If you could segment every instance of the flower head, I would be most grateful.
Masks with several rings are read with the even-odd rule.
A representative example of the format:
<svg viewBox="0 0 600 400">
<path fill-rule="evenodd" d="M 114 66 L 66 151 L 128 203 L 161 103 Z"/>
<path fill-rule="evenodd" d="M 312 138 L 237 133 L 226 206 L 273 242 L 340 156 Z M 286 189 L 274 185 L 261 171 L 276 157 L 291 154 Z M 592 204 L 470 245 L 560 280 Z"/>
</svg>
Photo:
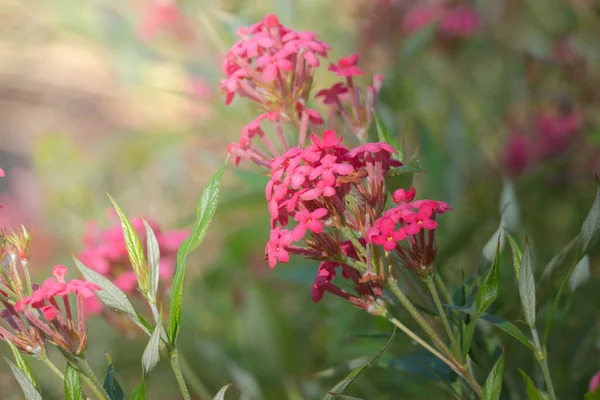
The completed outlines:
<svg viewBox="0 0 600 400">
<path fill-rule="evenodd" d="M 340 58 L 337 64 L 331 63 L 329 69 L 330 71 L 334 72 L 338 76 L 347 78 L 355 76 L 360 76 L 365 73 L 357 66 L 359 59 L 358 54 L 354 53 L 349 56 L 344 58 Z"/>
</svg>

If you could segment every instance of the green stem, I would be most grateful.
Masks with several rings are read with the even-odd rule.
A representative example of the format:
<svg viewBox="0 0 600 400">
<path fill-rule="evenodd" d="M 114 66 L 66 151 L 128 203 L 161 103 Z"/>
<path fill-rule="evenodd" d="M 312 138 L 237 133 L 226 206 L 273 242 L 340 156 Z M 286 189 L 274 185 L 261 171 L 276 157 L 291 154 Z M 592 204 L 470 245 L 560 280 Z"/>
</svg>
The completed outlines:
<svg viewBox="0 0 600 400">
<path fill-rule="evenodd" d="M 446 286 L 439 273 L 435 272 L 434 274 L 434 278 L 435 282 L 440 289 L 442 296 L 447 304 L 453 304 L 453 302 L 448 290 Z"/>
<path fill-rule="evenodd" d="M 87 361 L 87 360 L 77 358 L 77 365 L 80 369 L 82 373 L 82 377 L 86 382 L 90 388 L 95 394 L 99 399 L 107 400 L 111 400 L 110 397 L 104 389 Z"/>
<path fill-rule="evenodd" d="M 191 400 L 181 369 L 179 363 L 178 354 L 177 349 L 173 349 L 171 353 L 170 359 L 172 368 L 174 373 L 182 395 L 185 400 Z"/>
<path fill-rule="evenodd" d="M 64 374 L 53 364 L 51 360 L 49 360 L 47 356 L 44 355 L 44 356 L 39 359 L 56 375 L 63 381 L 64 381 Z"/>
<path fill-rule="evenodd" d="M 432 296 L 437 309 L 451 344 L 452 349 L 456 357 L 462 358 L 462 353 L 459 347 L 454 334 L 451 328 L 437 291 L 433 278 L 429 276 L 425 281 Z"/>
<path fill-rule="evenodd" d="M 388 281 L 388 286 L 411 316 L 432 340 L 439 349 L 447 356 L 453 358 L 453 354 L 446 344 L 441 340 L 437 334 L 428 324 L 422 316 L 400 289 L 395 278 L 390 278 Z"/>
<path fill-rule="evenodd" d="M 549 400 L 557 400 L 548 364 L 547 357 L 547 353 L 546 349 L 541 347 L 537 329 L 534 325 L 530 326 L 533 339 L 536 349 L 536 357 L 540 365 L 548 394 Z"/>
<path fill-rule="evenodd" d="M 178 357 L 180 357 L 180 363 L 183 374 L 193 391 L 198 395 L 200 399 L 211 399 L 212 397 L 209 391 L 195 374 L 192 367 L 187 361 L 184 355 L 182 354 Z"/>
<path fill-rule="evenodd" d="M 404 294 L 399 287 L 395 278 L 390 278 L 388 281 L 388 286 L 404 307 L 418 324 L 432 340 L 450 362 L 449 366 L 462 378 L 463 378 L 476 394 L 481 398 L 483 394 L 483 391 L 481 387 L 474 377 L 468 371 L 465 365 L 456 359 L 448 347 L 428 324 L 416 308 L 412 304 L 408 298 Z"/>
</svg>

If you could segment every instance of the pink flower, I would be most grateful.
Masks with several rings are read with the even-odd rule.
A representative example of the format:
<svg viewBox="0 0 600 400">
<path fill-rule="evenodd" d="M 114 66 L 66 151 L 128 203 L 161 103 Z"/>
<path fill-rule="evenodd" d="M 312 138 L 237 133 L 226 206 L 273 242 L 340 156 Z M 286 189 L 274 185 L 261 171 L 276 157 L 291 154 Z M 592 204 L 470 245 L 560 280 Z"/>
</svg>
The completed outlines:
<svg viewBox="0 0 600 400">
<path fill-rule="evenodd" d="M 431 230 L 436 228 L 438 224 L 435 220 L 430 218 L 433 214 L 433 208 L 429 205 L 422 205 L 419 209 L 417 213 L 411 213 L 403 217 L 404 221 L 409 224 L 404 227 L 404 231 L 408 234 L 413 235 L 418 234 L 421 229 L 429 229 Z"/>
<path fill-rule="evenodd" d="M 371 228 L 367 236 L 367 242 L 371 242 L 379 246 L 383 246 L 386 251 L 390 251 L 394 249 L 398 242 L 406 238 L 406 233 L 403 229 L 395 230 L 396 224 L 394 221 L 388 218 L 383 218 L 377 222 L 379 222 L 376 227 Z"/>
<path fill-rule="evenodd" d="M 329 69 L 330 71 L 335 72 L 337 76 L 349 78 L 353 76 L 360 76 L 364 74 L 362 70 L 356 66 L 359 59 L 358 54 L 354 53 L 349 56 L 345 58 L 341 58 L 337 64 L 331 63 Z"/>
<path fill-rule="evenodd" d="M 302 115 L 305 111 L 308 115 L 309 121 L 314 124 L 316 125 L 320 125 L 324 123 L 324 121 L 321 115 L 316 110 L 307 108 L 300 102 L 296 102 L 296 107 L 297 113 L 299 118 L 302 118 Z"/>
<path fill-rule="evenodd" d="M 589 392 L 592 393 L 596 392 L 596 391 L 600 385 L 600 371 L 599 371 L 592 377 L 589 383 Z"/>
<path fill-rule="evenodd" d="M 183 40 L 189 40 L 193 38 L 194 34 L 192 27 L 178 8 L 174 0 L 148 0 L 147 8 L 143 18 L 139 32 L 141 37 L 146 40 L 151 40 L 162 31 L 170 31 Z"/>
<path fill-rule="evenodd" d="M 530 141 L 520 134 L 512 133 L 505 150 L 504 159 L 505 166 L 512 175 L 519 175 L 525 171 L 530 162 L 531 152 L 531 146 Z"/>
<path fill-rule="evenodd" d="M 401 22 L 402 30 L 407 33 L 412 33 L 433 22 L 437 17 L 440 10 L 438 5 L 422 5 L 414 8 L 407 12 Z"/>
<path fill-rule="evenodd" d="M 320 265 L 312 287 L 312 298 L 315 303 L 321 300 L 326 290 L 325 287 L 336 277 L 335 268 L 336 264 L 332 263 L 324 262 L 320 264 Z"/>
<path fill-rule="evenodd" d="M 286 263 L 289 261 L 289 254 L 285 247 L 291 244 L 293 238 L 291 232 L 277 227 L 271 230 L 271 232 L 269 241 L 266 247 L 267 256 L 270 268 L 274 268 L 277 262 Z"/>
<path fill-rule="evenodd" d="M 335 84 L 330 88 L 320 90 L 315 96 L 315 98 L 323 97 L 323 103 L 327 105 L 336 104 L 339 100 L 340 96 L 348 93 L 348 87 L 343 83 L 339 82 Z"/>
<path fill-rule="evenodd" d="M 323 134 L 323 139 L 321 140 L 317 135 L 313 134 L 309 135 L 311 140 L 317 148 L 322 149 L 327 149 L 334 148 L 340 144 L 344 135 L 340 135 L 338 139 L 335 131 L 331 129 L 327 129 Z"/>
<path fill-rule="evenodd" d="M 446 12 L 440 23 L 440 31 L 442 35 L 451 38 L 464 38 L 474 36 L 481 26 L 481 19 L 479 13 L 474 9 L 468 6 L 459 6 Z"/>
<path fill-rule="evenodd" d="M 414 187 L 411 187 L 408 192 L 403 189 L 399 189 L 394 192 L 392 198 L 393 196 L 393 200 L 396 204 L 400 204 L 409 202 L 413 200 L 416 194 L 415 189 Z"/>
<path fill-rule="evenodd" d="M 268 55 L 262 56 L 257 59 L 256 66 L 262 69 L 262 73 L 263 79 L 267 82 L 271 82 L 275 80 L 280 72 L 287 72 L 292 70 L 293 66 L 292 62 L 287 59 L 289 55 L 287 52 L 281 51 L 272 56 Z"/>
<path fill-rule="evenodd" d="M 320 177 L 327 186 L 333 186 L 336 181 L 336 175 L 348 175 L 354 171 L 354 168 L 351 164 L 337 163 L 337 157 L 334 155 L 326 155 L 320 160 L 320 165 L 316 167 L 310 172 L 309 177 L 310 180 L 314 180 Z"/>
<path fill-rule="evenodd" d="M 50 321 L 56 318 L 58 312 L 57 311 L 55 307 L 51 306 L 43 306 L 41 310 L 46 320 Z"/>
<path fill-rule="evenodd" d="M 307 230 L 316 233 L 321 233 L 323 230 L 323 222 L 320 221 L 320 219 L 327 215 L 328 211 L 324 208 L 319 208 L 312 212 L 306 211 L 298 211 L 295 216 L 294 219 L 300 223 L 292 230 L 292 236 L 295 241 L 300 240 L 305 234 Z"/>
<path fill-rule="evenodd" d="M 126 293 L 130 293 L 134 291 L 137 285 L 137 277 L 133 271 L 125 271 L 116 278 L 113 282 L 119 289 Z"/>
</svg>

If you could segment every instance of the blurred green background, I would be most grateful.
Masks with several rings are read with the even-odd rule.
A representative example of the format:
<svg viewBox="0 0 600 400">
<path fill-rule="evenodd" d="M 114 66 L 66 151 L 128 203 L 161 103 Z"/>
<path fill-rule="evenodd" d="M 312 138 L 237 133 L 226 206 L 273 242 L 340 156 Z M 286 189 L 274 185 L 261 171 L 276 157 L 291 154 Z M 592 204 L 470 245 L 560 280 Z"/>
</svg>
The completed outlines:
<svg viewBox="0 0 600 400">
<path fill-rule="evenodd" d="M 600 172 L 600 12 L 594 0 L 507 0 L 456 2 L 476 9 L 482 26 L 470 37 L 447 41 L 431 26 L 410 34 L 402 31 L 402 20 L 410 11 L 429 3 L 416 0 L 180 0 L 166 12 L 157 1 L 0 0 L 0 165 L 8 174 L 0 183 L 0 226 L 15 227 L 24 222 L 34 233 L 33 266 L 41 280 L 55 263 L 69 263 L 69 252 L 79 253 L 87 220 L 107 224 L 108 191 L 129 215 L 147 215 L 166 229 L 190 226 L 201 189 L 226 157 L 227 145 L 256 114 L 252 105 L 238 98 L 226 109 L 219 91 L 221 57 L 234 42 L 236 28 L 259 21 L 265 13 L 277 13 L 282 23 L 296 30 L 311 30 L 332 45 L 331 60 L 357 51 L 366 74 L 363 85 L 377 72 L 386 77 L 378 110 L 404 143 L 407 154 L 416 156 L 428 172 L 414 177 L 419 196 L 444 200 L 456 210 L 440 220 L 438 269 L 454 289 L 478 270 L 484 248 L 501 224 L 522 241 L 526 231 L 533 246 L 538 271 L 575 236 L 595 196 L 595 174 Z M 263 258 L 269 227 L 263 188 L 267 178 L 246 166 L 226 170 L 220 207 L 209 234 L 188 265 L 181 344 L 192 392 L 215 394 L 224 383 L 235 383 L 227 398 L 258 399 L 318 399 L 352 367 L 382 348 L 392 326 L 329 296 L 315 306 L 309 294 L 317 263 L 299 259 L 270 271 Z M 600 341 L 598 249 L 594 249 L 580 284 L 571 286 L 558 311 L 549 340 L 551 366 L 560 399 L 582 398 L 591 375 L 600 368 Z M 348 394 L 367 399 L 451 398 L 438 381 L 447 372 L 431 364 L 414 343 L 399 335 L 380 363 L 355 382 Z M 90 320 L 89 358 L 99 373 L 106 367 L 105 353 L 111 354 L 121 385 L 129 393 L 139 381 L 139 361 L 147 339 L 123 336 L 101 317 Z M 508 358 L 504 393 L 507 398 L 525 398 L 524 386 L 516 368 L 524 368 L 536 382 L 542 381 L 531 356 L 499 331 L 489 331 L 488 342 L 479 344 L 482 352 L 495 355 L 502 338 Z M 539 115 L 552 114 L 556 121 L 577 113 L 580 122 L 567 132 L 570 139 L 549 155 L 538 155 L 550 139 L 539 129 Z M 512 321 L 519 318 L 519 307 L 509 254 L 504 253 L 500 299 L 490 311 Z M 174 378 L 166 362 L 160 364 L 148 384 L 149 399 L 179 399 Z M 2 399 L 19 399 L 18 388 L 6 365 L 0 367 Z M 36 365 L 45 399 L 62 398 L 62 387 Z M 324 68 L 316 74 L 316 87 L 328 87 L 333 81 Z M 560 283 L 559 277 L 543 282 L 551 301 Z"/>
</svg>

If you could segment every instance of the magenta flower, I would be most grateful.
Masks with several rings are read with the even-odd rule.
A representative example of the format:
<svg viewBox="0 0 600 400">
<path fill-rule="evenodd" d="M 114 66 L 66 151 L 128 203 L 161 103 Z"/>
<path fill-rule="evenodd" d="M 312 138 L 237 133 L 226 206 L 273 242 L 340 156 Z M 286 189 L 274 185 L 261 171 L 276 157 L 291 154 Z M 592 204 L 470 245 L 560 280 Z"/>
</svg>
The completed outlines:
<svg viewBox="0 0 600 400">
<path fill-rule="evenodd" d="M 289 254 L 285 247 L 290 245 L 293 239 L 291 232 L 277 227 L 271 230 L 271 232 L 269 241 L 266 247 L 267 256 L 270 268 L 274 268 L 277 262 L 286 263 L 289 261 Z"/>
<path fill-rule="evenodd" d="M 340 144 L 343 138 L 341 134 L 338 138 L 335 130 L 329 129 L 324 131 L 322 141 L 316 134 L 311 134 L 310 137 L 311 140 L 317 148 L 322 150 L 325 149 L 330 149 L 334 148 Z"/>
<path fill-rule="evenodd" d="M 414 187 L 411 187 L 408 192 L 403 189 L 399 189 L 394 192 L 392 197 L 394 202 L 394 203 L 398 204 L 407 203 L 413 200 L 416 194 L 415 189 Z"/>
<path fill-rule="evenodd" d="M 405 216 L 404 217 L 404 221 L 409 224 L 404 227 L 404 231 L 410 235 L 414 235 L 418 233 L 423 229 L 429 229 L 431 230 L 436 228 L 438 224 L 435 220 L 430 218 L 433 214 L 434 210 L 430 205 L 422 205 L 419 209 L 417 213 L 411 213 Z"/>
<path fill-rule="evenodd" d="M 440 33 L 444 36 L 450 38 L 465 38 L 473 36 L 477 33 L 481 25 L 481 18 L 478 12 L 474 9 L 468 6 L 461 6 L 448 10 L 442 17 L 440 24 Z"/>
<path fill-rule="evenodd" d="M 315 98 L 323 97 L 323 103 L 327 105 L 336 104 L 339 102 L 340 96 L 344 95 L 344 94 L 348 93 L 348 87 L 343 83 L 339 82 L 335 84 L 330 88 L 321 90 L 315 95 Z"/>
<path fill-rule="evenodd" d="M 307 230 L 316 233 L 321 233 L 323 230 L 323 222 L 319 220 L 327 215 L 328 211 L 324 208 L 319 208 L 311 212 L 305 210 L 301 211 L 298 211 L 294 217 L 295 220 L 299 222 L 297 226 L 292 230 L 292 236 L 295 241 L 300 240 L 305 234 Z"/>
<path fill-rule="evenodd" d="M 396 224 L 392 219 L 384 218 L 379 221 L 378 226 L 371 229 L 367 236 L 367 243 L 371 242 L 379 246 L 383 246 L 386 251 L 390 251 L 394 249 L 399 241 L 404 240 L 407 235 L 403 228 L 396 230 Z"/>
<path fill-rule="evenodd" d="M 258 58 L 256 62 L 256 66 L 262 69 L 262 76 L 265 82 L 271 82 L 275 80 L 280 73 L 291 71 L 293 68 L 293 63 L 286 58 L 290 55 L 284 51 L 280 51 L 273 55 L 265 55 Z"/>
<path fill-rule="evenodd" d="M 402 30 L 406 33 L 412 33 L 419 30 L 425 26 L 433 22 L 438 16 L 440 11 L 440 7 L 436 5 L 423 5 L 414 8 L 407 12 L 401 22 Z"/>
<path fill-rule="evenodd" d="M 354 53 L 349 56 L 345 58 L 340 58 L 337 64 L 331 63 L 329 69 L 330 71 L 335 72 L 337 76 L 349 78 L 355 76 L 360 76 L 364 74 L 364 73 L 360 68 L 356 67 L 359 60 L 358 54 Z"/>
<path fill-rule="evenodd" d="M 596 392 L 596 391 L 600 385 L 600 371 L 599 371 L 592 377 L 589 383 L 589 392 L 592 393 Z"/>
<path fill-rule="evenodd" d="M 337 163 L 337 157 L 334 155 L 326 155 L 320 160 L 320 165 L 316 167 L 310 172 L 309 177 L 310 180 L 315 180 L 320 176 L 327 186 L 332 186 L 335 184 L 337 175 L 348 175 L 354 171 L 354 167 L 351 164 Z"/>
</svg>

